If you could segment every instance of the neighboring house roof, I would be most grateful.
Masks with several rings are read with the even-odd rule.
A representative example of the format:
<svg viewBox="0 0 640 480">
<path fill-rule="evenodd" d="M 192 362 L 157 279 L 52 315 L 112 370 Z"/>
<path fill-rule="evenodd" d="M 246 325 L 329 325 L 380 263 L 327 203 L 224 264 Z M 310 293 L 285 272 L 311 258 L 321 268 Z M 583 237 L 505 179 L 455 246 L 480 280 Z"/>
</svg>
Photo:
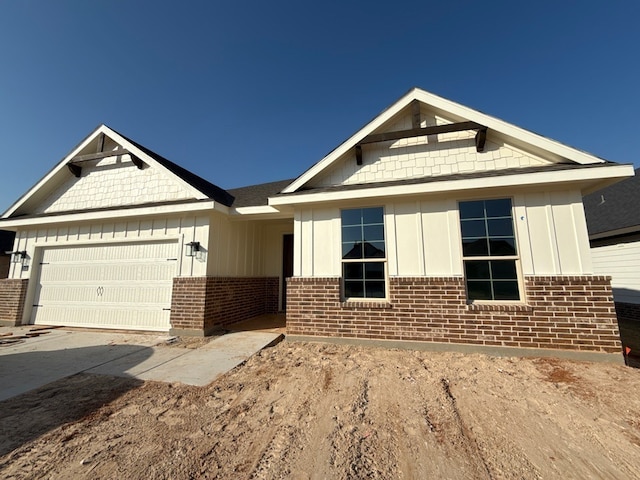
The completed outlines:
<svg viewBox="0 0 640 480">
<path fill-rule="evenodd" d="M 640 168 L 635 170 L 635 176 L 629 178 L 585 196 L 583 200 L 588 228 L 590 236 L 604 237 L 606 232 L 615 235 L 640 231 Z"/>
<path fill-rule="evenodd" d="M 227 192 L 235 198 L 232 207 L 264 206 L 268 205 L 268 198 L 279 193 L 295 179 L 284 180 L 230 189 Z"/>
<path fill-rule="evenodd" d="M 544 152 L 545 156 L 557 162 L 575 163 L 583 165 L 606 162 L 604 160 L 590 154 L 565 145 L 480 112 L 417 88 L 413 88 L 402 97 L 322 159 L 306 171 L 286 188 L 282 193 L 291 193 L 297 191 L 341 159 L 343 155 L 352 149 L 367 136 L 375 133 L 389 121 L 416 101 L 426 105 L 437 111 L 444 112 L 454 121 L 468 121 L 476 123 L 488 128 L 492 135 L 498 135 L 517 145 L 525 145 L 533 151 Z"/>
</svg>

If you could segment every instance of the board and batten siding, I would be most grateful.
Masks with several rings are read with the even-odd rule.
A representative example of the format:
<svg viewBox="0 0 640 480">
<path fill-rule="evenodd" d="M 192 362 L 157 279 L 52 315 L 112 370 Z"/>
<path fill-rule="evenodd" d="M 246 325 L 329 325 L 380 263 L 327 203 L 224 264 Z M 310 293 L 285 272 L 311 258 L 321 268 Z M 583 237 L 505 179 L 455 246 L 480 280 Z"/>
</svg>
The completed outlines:
<svg viewBox="0 0 640 480">
<path fill-rule="evenodd" d="M 192 216 L 188 217 L 153 218 L 120 222 L 59 225 L 47 228 L 23 230 L 17 232 L 14 246 L 14 250 L 26 250 L 29 260 L 28 269 L 23 269 L 21 264 L 11 264 L 9 278 L 23 279 L 30 278 L 37 266 L 38 254 L 36 250 L 50 247 L 75 245 L 79 247 L 104 243 L 157 241 L 162 240 L 174 240 L 176 244 L 175 254 L 178 259 L 177 276 L 202 276 L 206 274 L 206 257 L 188 257 L 184 256 L 184 244 L 193 240 L 198 241 L 208 250 L 209 226 L 209 216 Z"/>
<path fill-rule="evenodd" d="M 640 241 L 635 242 L 622 243 L 592 248 L 591 252 L 593 261 L 593 268 L 595 273 L 603 275 L 608 275 L 612 277 L 611 283 L 615 302 L 640 304 Z"/>
<path fill-rule="evenodd" d="M 344 208 L 383 206 L 385 210 L 385 231 L 387 251 L 387 271 L 390 276 L 463 276 L 461 239 L 457 202 L 461 200 L 512 197 L 514 207 L 514 217 L 522 272 L 526 275 L 567 275 L 590 274 L 592 270 L 586 225 L 580 192 L 576 191 L 559 191 L 468 197 L 418 199 L 409 201 L 382 200 L 378 202 L 345 204 Z M 341 238 L 340 207 L 302 207 L 296 210 L 294 220 L 295 239 L 294 252 L 294 275 L 305 277 L 341 277 Z"/>
</svg>

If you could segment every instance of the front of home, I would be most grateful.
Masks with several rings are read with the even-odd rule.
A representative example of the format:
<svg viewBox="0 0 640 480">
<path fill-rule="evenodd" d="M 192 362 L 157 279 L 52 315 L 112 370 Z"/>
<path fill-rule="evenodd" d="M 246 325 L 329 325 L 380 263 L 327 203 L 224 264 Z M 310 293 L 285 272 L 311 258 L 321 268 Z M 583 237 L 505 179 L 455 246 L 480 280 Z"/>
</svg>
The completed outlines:
<svg viewBox="0 0 640 480">
<path fill-rule="evenodd" d="M 2 216 L 0 228 L 17 231 L 9 279 L 0 283 L 0 296 L 6 299 L 0 321 L 12 324 L 55 324 L 164 331 L 202 336 L 233 322 L 261 314 L 286 310 L 288 335 L 299 339 L 328 337 L 618 352 L 620 345 L 609 277 L 594 275 L 581 196 L 633 174 L 633 167 L 607 162 L 416 88 L 412 90 L 296 179 L 226 191 L 198 177 L 105 126 L 100 126 Z"/>
</svg>

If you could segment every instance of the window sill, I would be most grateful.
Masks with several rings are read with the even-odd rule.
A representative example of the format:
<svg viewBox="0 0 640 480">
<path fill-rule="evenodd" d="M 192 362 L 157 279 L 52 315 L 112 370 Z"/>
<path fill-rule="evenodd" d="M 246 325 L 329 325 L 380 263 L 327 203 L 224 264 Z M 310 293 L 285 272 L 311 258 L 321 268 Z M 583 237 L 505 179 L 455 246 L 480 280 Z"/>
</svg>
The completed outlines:
<svg viewBox="0 0 640 480">
<path fill-rule="evenodd" d="M 365 299 L 360 300 L 348 300 L 341 302 L 341 307 L 349 309 L 349 308 L 356 309 L 364 308 L 373 309 L 392 309 L 392 304 L 384 299 L 379 300 Z"/>
<path fill-rule="evenodd" d="M 490 311 L 513 312 L 532 312 L 534 308 L 530 305 L 522 303 L 499 303 L 495 302 L 487 303 L 482 303 L 475 302 L 467 304 L 467 309 L 471 311 Z"/>
</svg>

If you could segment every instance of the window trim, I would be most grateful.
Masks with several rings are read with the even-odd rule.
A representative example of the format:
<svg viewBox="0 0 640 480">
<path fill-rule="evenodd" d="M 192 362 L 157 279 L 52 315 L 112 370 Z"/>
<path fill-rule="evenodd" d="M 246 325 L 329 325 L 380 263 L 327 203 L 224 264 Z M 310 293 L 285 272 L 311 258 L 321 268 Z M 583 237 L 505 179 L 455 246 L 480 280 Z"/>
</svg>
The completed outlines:
<svg viewBox="0 0 640 480">
<path fill-rule="evenodd" d="M 516 223 L 515 206 L 514 198 L 511 196 L 492 196 L 488 197 L 461 199 L 457 201 L 458 229 L 460 236 L 460 255 L 462 266 L 462 274 L 464 282 L 465 292 L 467 304 L 488 305 L 526 305 L 526 300 L 524 279 L 521 262 L 521 252 Z M 460 204 L 467 202 L 481 202 L 493 200 L 501 200 L 504 199 L 509 199 L 511 203 L 511 218 L 513 229 L 513 234 L 516 251 L 516 255 L 491 256 L 493 255 L 480 256 L 476 255 L 472 256 L 465 256 L 464 253 L 462 227 L 462 219 L 460 213 Z M 516 273 L 519 299 L 470 299 L 468 291 L 465 261 L 490 261 L 492 260 L 513 260 Z"/>
<path fill-rule="evenodd" d="M 388 248 L 388 241 L 386 221 L 385 222 L 386 213 L 384 205 L 372 205 L 368 206 L 347 207 L 339 209 L 340 213 L 340 271 L 341 296 L 344 303 L 370 302 L 373 303 L 389 303 L 389 297 Z M 382 209 L 382 222 L 384 238 L 385 253 L 385 257 L 369 258 L 352 258 L 348 259 L 342 258 L 343 234 L 342 211 L 353 210 L 378 209 Z M 350 297 L 346 295 L 344 268 L 344 263 L 383 263 L 384 273 L 384 297 Z"/>
</svg>

